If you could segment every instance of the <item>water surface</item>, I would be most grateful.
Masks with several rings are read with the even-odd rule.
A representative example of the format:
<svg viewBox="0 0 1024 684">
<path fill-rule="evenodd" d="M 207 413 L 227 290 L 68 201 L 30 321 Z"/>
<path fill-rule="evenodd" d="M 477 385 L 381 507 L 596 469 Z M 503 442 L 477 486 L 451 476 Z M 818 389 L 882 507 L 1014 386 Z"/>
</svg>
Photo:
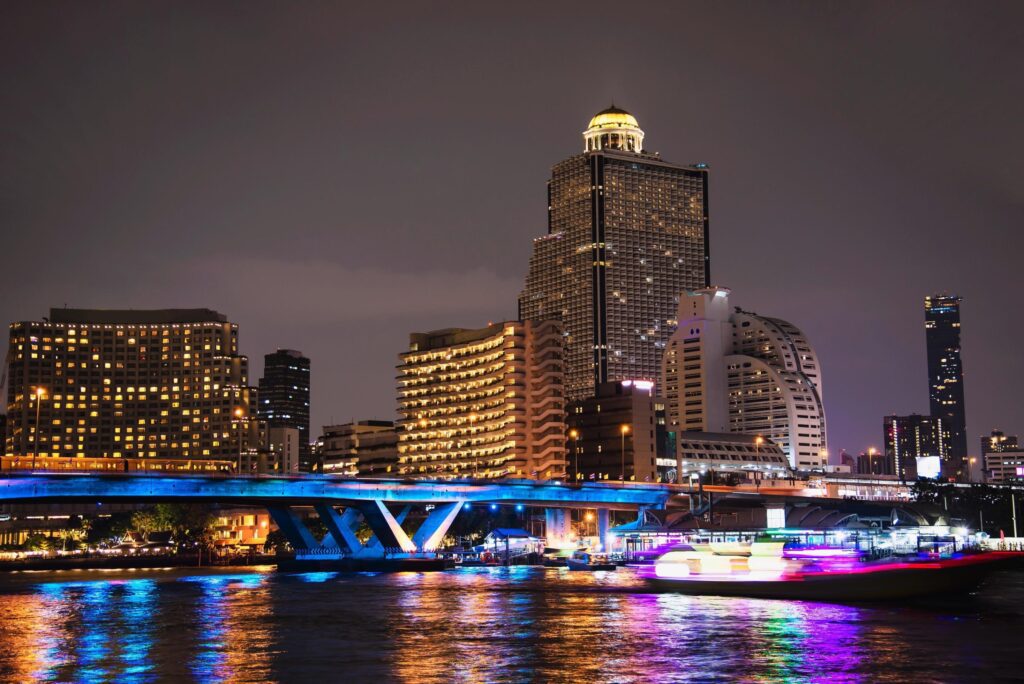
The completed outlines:
<svg viewBox="0 0 1024 684">
<path fill-rule="evenodd" d="M 582 573 L 540 568 L 468 569 L 444 573 L 352 574 L 322 573 L 276 574 L 270 569 L 18 573 L 0 577 L 0 681 L 106 682 L 195 681 L 503 682 L 548 681 L 609 682 L 707 681 L 868 682 L 990 681 L 1016 677 L 1024 615 L 1024 573 L 998 573 L 976 596 L 912 605 L 872 606 L 654 594 L 632 572 Z"/>
</svg>

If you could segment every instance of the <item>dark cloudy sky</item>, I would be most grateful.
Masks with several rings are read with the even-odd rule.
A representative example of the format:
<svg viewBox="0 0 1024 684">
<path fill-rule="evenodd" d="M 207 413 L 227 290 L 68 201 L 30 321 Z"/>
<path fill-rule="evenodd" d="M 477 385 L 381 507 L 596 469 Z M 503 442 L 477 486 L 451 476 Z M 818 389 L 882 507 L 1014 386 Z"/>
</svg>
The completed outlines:
<svg viewBox="0 0 1024 684">
<path fill-rule="evenodd" d="M 637 115 L 650 147 L 672 161 L 710 163 L 712 281 L 733 288 L 735 305 L 791 320 L 805 330 L 821 355 L 831 450 L 858 450 L 881 443 L 881 416 L 890 412 L 928 412 L 922 302 L 929 291 L 962 293 L 969 443 L 993 427 L 1024 432 L 1021 231 L 1024 224 L 1024 6 L 1020 3 L 513 3 L 409 3 L 55 3 L 5 2 L 0 19 L 0 222 L 3 233 L 0 320 L 39 318 L 50 307 L 215 307 L 241 325 L 241 344 L 258 378 L 263 354 L 278 346 L 302 349 L 313 359 L 313 430 L 325 422 L 394 415 L 394 364 L 409 332 L 513 317 L 533 238 L 545 232 L 545 184 L 552 164 L 582 149 L 580 133 L 591 115 L 612 101 Z"/>
</svg>

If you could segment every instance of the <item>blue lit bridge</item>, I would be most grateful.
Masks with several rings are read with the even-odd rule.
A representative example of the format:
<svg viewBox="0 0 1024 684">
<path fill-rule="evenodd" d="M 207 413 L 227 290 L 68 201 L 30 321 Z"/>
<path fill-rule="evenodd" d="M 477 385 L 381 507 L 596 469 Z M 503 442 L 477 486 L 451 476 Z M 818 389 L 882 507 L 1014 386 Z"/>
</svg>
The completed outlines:
<svg viewBox="0 0 1024 684">
<path fill-rule="evenodd" d="M 600 538 L 606 538 L 609 510 L 635 511 L 664 508 L 684 490 L 670 485 L 621 483 L 586 483 L 577 485 L 521 480 L 494 482 L 443 482 L 341 479 L 321 476 L 287 477 L 251 477 L 24 473 L 0 477 L 0 504 L 29 503 L 131 503 L 202 502 L 228 505 L 265 507 L 294 548 L 298 557 L 376 559 L 387 556 L 432 557 L 460 511 L 467 505 L 525 505 L 545 508 L 549 540 L 568 529 L 567 509 L 596 508 Z M 320 542 L 314 538 L 295 509 L 312 506 L 329 531 Z M 430 507 L 422 523 L 411 537 L 401 525 L 416 506 Z M 356 537 L 356 530 L 364 520 L 374 534 L 365 544 Z"/>
</svg>

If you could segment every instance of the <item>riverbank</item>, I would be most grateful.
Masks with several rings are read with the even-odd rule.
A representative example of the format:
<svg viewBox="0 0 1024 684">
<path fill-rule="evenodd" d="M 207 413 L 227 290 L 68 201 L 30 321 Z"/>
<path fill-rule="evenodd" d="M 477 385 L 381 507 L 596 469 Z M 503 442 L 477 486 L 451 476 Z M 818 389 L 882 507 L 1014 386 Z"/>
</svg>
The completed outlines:
<svg viewBox="0 0 1024 684">
<path fill-rule="evenodd" d="M 157 568 L 179 568 L 211 566 L 218 567 L 227 567 L 276 564 L 280 560 L 277 556 L 264 554 L 226 558 L 211 558 L 204 553 L 200 559 L 199 554 L 164 554 L 121 556 L 73 556 L 39 557 L 0 561 L 0 572 L 63 570 L 95 570 Z"/>
</svg>

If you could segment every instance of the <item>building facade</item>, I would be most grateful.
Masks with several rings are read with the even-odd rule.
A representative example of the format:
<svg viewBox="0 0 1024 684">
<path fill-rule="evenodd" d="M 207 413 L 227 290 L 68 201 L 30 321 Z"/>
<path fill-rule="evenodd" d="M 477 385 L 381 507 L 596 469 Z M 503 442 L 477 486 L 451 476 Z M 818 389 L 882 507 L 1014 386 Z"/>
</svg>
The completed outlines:
<svg viewBox="0 0 1024 684">
<path fill-rule="evenodd" d="M 268 457 L 266 472 L 285 474 L 296 474 L 300 472 L 301 460 L 301 449 L 303 440 L 298 429 L 291 427 L 270 427 L 268 431 L 267 446 Z"/>
<path fill-rule="evenodd" d="M 398 369 L 398 398 L 399 406 L 397 475 L 405 477 L 428 479 L 482 478 L 515 478 L 554 479 L 565 477 L 566 434 L 561 326 L 556 322 L 530 322 L 508 321 L 477 330 L 453 329 L 411 334 L 409 351 L 401 354 Z"/>
<path fill-rule="evenodd" d="M 237 462 L 246 445 L 255 392 L 248 384 L 247 358 L 238 354 L 238 328 L 221 314 L 207 309 L 141 311 L 51 309 L 48 319 L 13 323 L 10 327 L 7 406 L 9 425 L 5 448 L 6 455 L 31 457 L 216 460 Z"/>
<path fill-rule="evenodd" d="M 398 453 L 398 435 L 393 421 L 375 420 L 363 420 L 344 424 L 324 427 L 321 439 L 321 460 L 325 474 L 353 477 L 384 478 L 392 476 L 397 473 Z"/>
<path fill-rule="evenodd" d="M 710 277 L 707 167 L 672 164 L 642 148 L 644 136 L 634 116 L 614 106 L 595 115 L 584 134 L 584 151 L 555 165 L 548 186 L 548 234 L 535 240 L 525 287 L 518 300 L 521 320 L 560 320 L 564 327 L 566 354 L 566 399 L 577 400 L 592 396 L 600 382 L 658 378 L 663 349 L 673 329 L 681 291 L 707 286 Z"/>
<path fill-rule="evenodd" d="M 988 453 L 984 457 L 986 481 L 1000 483 L 1024 480 L 1024 449 L 1018 448 L 1006 449 L 1001 451 Z"/>
<path fill-rule="evenodd" d="M 910 482 L 916 480 L 919 476 L 934 478 L 941 469 L 941 464 L 947 462 L 950 436 L 941 418 L 914 414 L 904 416 L 886 416 L 883 421 L 884 449 L 885 460 L 890 464 L 886 467 L 892 470 L 883 474 L 896 474 L 903 481 Z"/>
<path fill-rule="evenodd" d="M 274 353 L 265 355 L 263 376 L 259 379 L 259 417 L 267 422 L 270 428 L 292 427 L 299 431 L 299 467 L 305 473 L 315 469 L 311 459 L 310 438 L 310 360 L 297 350 L 279 349 Z"/>
<path fill-rule="evenodd" d="M 989 436 L 983 436 L 980 441 L 981 445 L 981 454 L 997 453 L 1005 451 L 1016 450 L 1019 448 L 1018 436 L 1014 435 L 1007 435 L 1003 432 L 999 430 L 993 430 Z"/>
<path fill-rule="evenodd" d="M 686 431 L 745 433 L 769 440 L 787 454 L 790 467 L 798 469 L 821 469 L 827 465 L 826 427 L 820 366 L 816 354 L 803 333 L 789 322 L 729 308 L 729 289 L 712 287 L 684 293 L 677 312 L 678 325 L 668 341 L 662 365 L 662 388 L 667 408 L 668 430 L 677 432 L 677 443 Z"/>
<path fill-rule="evenodd" d="M 961 352 L 960 296 L 935 295 L 925 298 L 925 320 L 929 390 L 930 414 L 941 419 L 949 435 L 949 447 L 946 459 L 943 463 L 943 474 L 949 477 L 962 477 L 967 471 L 966 461 L 968 456 L 964 393 L 964 379 Z"/>
<path fill-rule="evenodd" d="M 1007 435 L 999 430 L 993 430 L 990 435 L 981 438 L 981 451 L 985 480 L 995 482 L 1004 482 L 1024 478 L 1024 450 L 1021 449 L 1016 435 Z"/>
<path fill-rule="evenodd" d="M 856 463 L 856 473 L 862 475 L 871 475 L 893 477 L 897 475 L 895 462 L 889 455 L 872 447 L 861 453 L 857 456 Z"/>
<path fill-rule="evenodd" d="M 765 438 L 750 434 L 689 431 L 677 433 L 678 448 L 675 461 L 671 463 L 671 469 L 664 472 L 664 480 L 685 484 L 693 474 L 704 476 L 711 472 L 720 475 L 738 474 L 746 479 L 755 478 L 784 478 L 790 476 L 789 457 L 776 443 Z"/>
<path fill-rule="evenodd" d="M 596 396 L 568 403 L 569 455 L 567 465 L 567 477 L 571 480 L 619 480 L 645 482 L 659 482 L 658 460 L 665 457 L 664 403 L 653 394 L 653 383 L 649 381 L 623 381 L 598 384 Z"/>
</svg>

